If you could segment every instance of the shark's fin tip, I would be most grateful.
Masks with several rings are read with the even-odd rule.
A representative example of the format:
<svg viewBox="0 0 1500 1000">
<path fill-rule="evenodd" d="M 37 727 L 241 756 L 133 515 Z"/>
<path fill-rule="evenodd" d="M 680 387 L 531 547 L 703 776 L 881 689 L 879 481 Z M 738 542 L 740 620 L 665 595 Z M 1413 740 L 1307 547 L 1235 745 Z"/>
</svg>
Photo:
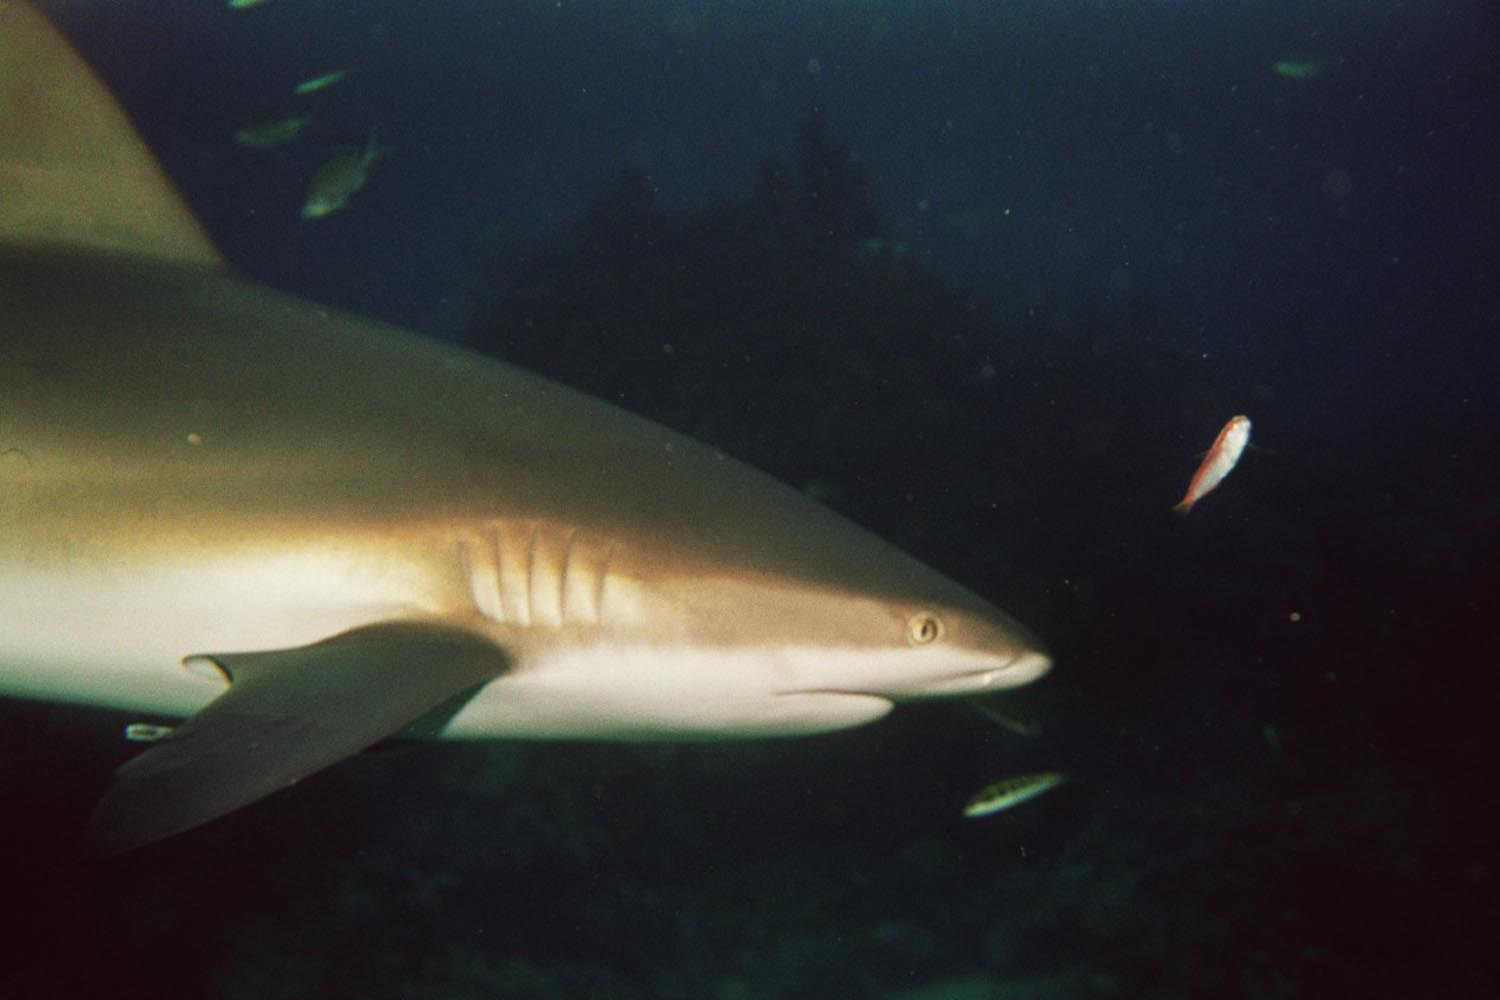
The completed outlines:
<svg viewBox="0 0 1500 1000">
<path fill-rule="evenodd" d="M 6 0 L 0 53 L 0 161 L 0 242 L 81 247 L 164 258 L 183 263 L 216 266 L 223 262 L 214 245 L 135 129 L 115 98 L 50 21 L 27 0 Z"/>
</svg>

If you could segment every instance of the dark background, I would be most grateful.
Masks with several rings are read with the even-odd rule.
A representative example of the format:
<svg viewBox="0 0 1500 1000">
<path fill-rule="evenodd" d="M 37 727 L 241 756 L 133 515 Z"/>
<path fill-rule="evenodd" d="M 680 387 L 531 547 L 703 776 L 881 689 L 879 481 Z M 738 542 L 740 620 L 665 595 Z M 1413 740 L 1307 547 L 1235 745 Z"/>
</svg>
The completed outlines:
<svg viewBox="0 0 1500 1000">
<path fill-rule="evenodd" d="M 0 702 L 0 788 L 16 930 L 5 947 L 6 994 L 257 997 L 925 997 L 1494 996 L 1493 596 L 1496 591 L 1497 80 L 1495 11 L 1474 4 L 978 3 L 270 3 L 248 10 L 175 3 L 47 3 L 121 97 L 230 260 L 264 282 L 500 354 L 706 438 L 819 496 L 1014 612 L 1049 638 L 1058 666 L 1024 701 L 1046 728 L 1025 742 L 958 706 L 926 705 L 862 730 L 785 743 L 639 748 L 561 744 L 432 747 L 360 758 L 212 826 L 107 864 L 76 856 L 75 829 L 126 749 L 108 713 Z M 310 224 L 297 217 L 305 180 L 336 148 L 370 138 L 391 148 L 346 210 Z M 1167 513 L 1220 424 L 1236 411 L 1253 417 L 1259 449 L 1187 519 Z M 957 816 L 966 795 L 997 776 L 1058 767 L 1075 780 L 1030 806 L 976 823 Z M 260 110 L 311 111 L 316 122 L 298 142 L 266 153 L 234 145 L 233 129 Z M 1295 48 L 1321 51 L 1331 65 L 1313 80 L 1279 78 L 1270 65 Z M 286 99 L 296 81 L 345 64 L 357 72 L 313 100 Z"/>
</svg>

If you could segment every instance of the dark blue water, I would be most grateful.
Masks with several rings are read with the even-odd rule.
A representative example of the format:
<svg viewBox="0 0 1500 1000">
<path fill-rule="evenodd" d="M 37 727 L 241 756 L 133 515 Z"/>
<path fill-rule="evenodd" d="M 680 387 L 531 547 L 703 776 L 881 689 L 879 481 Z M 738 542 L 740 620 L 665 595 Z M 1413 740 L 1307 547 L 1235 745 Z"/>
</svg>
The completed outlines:
<svg viewBox="0 0 1500 1000">
<path fill-rule="evenodd" d="M 1500 522 L 1496 491 L 1500 11 L 1477 3 L 342 3 L 277 0 L 240 12 L 206 3 L 56 3 L 47 5 L 116 90 L 230 261 L 266 283 L 492 351 L 690 431 L 818 495 L 1037 626 L 1055 650 L 1056 671 L 1024 699 L 1045 733 L 1024 741 L 953 705 L 915 708 L 867 729 L 786 743 L 652 748 L 567 745 L 439 746 L 354 760 L 205 829 L 107 864 L 77 860 L 68 839 L 122 756 L 113 715 L 5 702 L 0 748 L 13 909 L 31 930 L 6 945 L 14 995 L 499 998 L 1481 997 L 1494 995 L 1493 615 Z M 1260 448 L 1188 519 L 1166 513 L 1222 422 L 1249 413 Z M 342 144 L 389 146 L 347 208 L 316 223 L 298 218 L 306 178 Z M 1058 767 L 1075 780 L 1027 807 L 976 823 L 957 814 L 975 787 L 1010 773 Z M 260 110 L 310 111 L 316 121 L 295 143 L 267 152 L 236 146 L 232 131 Z M 1327 67 L 1312 80 L 1279 77 L 1271 65 L 1294 49 L 1320 52 Z M 356 72 L 312 99 L 286 98 L 296 81 L 347 64 Z"/>
</svg>

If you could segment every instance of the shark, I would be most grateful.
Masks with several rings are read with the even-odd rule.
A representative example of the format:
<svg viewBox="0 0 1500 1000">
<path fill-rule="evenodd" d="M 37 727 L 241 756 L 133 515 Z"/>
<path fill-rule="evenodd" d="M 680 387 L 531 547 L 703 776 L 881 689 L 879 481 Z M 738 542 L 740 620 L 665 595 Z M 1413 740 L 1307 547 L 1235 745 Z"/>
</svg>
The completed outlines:
<svg viewBox="0 0 1500 1000">
<path fill-rule="evenodd" d="M 102 853 L 136 849 L 226 815 L 389 738 L 452 739 L 722 740 L 820 733 L 872 722 L 907 700 L 985 696 L 1038 679 L 1052 663 L 1039 638 L 989 602 L 796 490 L 703 444 L 560 384 L 466 350 L 262 287 L 232 272 L 106 87 L 44 15 L 25 0 L 7 0 L 0 18 L 0 550 L 0 696 L 105 707 L 148 719 L 125 730 L 143 749 L 120 765 L 85 826 L 85 842 Z"/>
</svg>

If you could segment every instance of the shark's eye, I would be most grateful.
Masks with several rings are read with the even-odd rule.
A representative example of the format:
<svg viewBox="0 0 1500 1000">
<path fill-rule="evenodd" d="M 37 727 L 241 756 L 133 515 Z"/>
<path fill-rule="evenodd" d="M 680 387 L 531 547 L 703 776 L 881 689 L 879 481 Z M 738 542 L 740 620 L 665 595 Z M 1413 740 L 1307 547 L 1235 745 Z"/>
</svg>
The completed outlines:
<svg viewBox="0 0 1500 1000">
<path fill-rule="evenodd" d="M 908 638 L 915 645 L 928 645 L 941 637 L 943 629 L 940 620 L 933 614 L 929 612 L 919 612 L 911 617 L 908 623 Z"/>
</svg>

